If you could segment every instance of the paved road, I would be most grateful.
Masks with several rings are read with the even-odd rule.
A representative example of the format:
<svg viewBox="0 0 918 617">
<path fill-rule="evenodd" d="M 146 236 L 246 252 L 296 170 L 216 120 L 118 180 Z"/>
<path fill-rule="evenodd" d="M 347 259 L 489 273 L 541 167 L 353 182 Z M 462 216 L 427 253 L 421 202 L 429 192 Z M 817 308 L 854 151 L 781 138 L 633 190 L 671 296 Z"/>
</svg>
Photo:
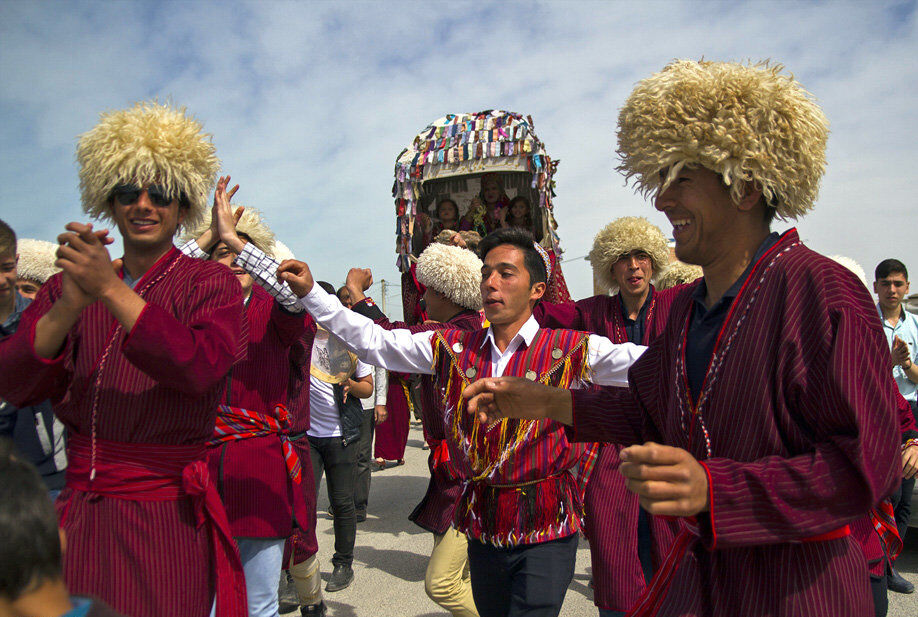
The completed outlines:
<svg viewBox="0 0 918 617">
<path fill-rule="evenodd" d="M 343 591 L 324 594 L 330 617 L 440 617 L 450 615 L 426 597 L 423 584 L 425 568 L 432 545 L 432 535 L 407 520 L 407 516 L 424 494 L 428 480 L 426 462 L 428 452 L 421 449 L 422 435 L 418 428 L 412 427 L 409 438 L 405 465 L 373 473 L 368 521 L 358 525 L 354 567 L 355 582 Z M 588 545 L 582 540 L 578 551 L 576 571 L 561 613 L 562 617 L 593 616 L 597 614 L 588 585 L 590 566 Z M 319 555 L 324 579 L 330 571 L 334 537 L 331 520 L 326 514 L 328 503 L 324 480 L 318 498 L 319 513 L 318 522 Z M 913 530 L 906 552 L 900 560 L 900 568 L 907 578 L 918 585 L 918 530 Z M 890 594 L 890 617 L 915 617 L 918 613 L 918 593 L 907 596 Z"/>
</svg>

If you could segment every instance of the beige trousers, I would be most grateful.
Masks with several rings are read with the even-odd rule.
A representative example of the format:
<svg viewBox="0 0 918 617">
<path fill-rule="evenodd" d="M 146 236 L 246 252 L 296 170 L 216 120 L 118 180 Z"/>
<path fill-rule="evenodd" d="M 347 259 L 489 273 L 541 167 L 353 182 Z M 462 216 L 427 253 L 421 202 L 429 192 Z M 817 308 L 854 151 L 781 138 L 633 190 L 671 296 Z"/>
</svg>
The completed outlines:
<svg viewBox="0 0 918 617">
<path fill-rule="evenodd" d="M 291 562 L 289 566 L 289 571 L 294 581 L 295 586 L 300 602 L 301 606 L 306 606 L 318 604 L 322 601 L 321 581 L 320 570 L 317 555 L 314 555 L 305 561 L 294 565 L 291 557 Z"/>
<path fill-rule="evenodd" d="M 479 617 L 474 602 L 470 580 L 466 536 L 451 527 L 445 534 L 434 534 L 434 545 L 425 576 L 425 591 L 432 600 L 456 617 Z"/>
</svg>

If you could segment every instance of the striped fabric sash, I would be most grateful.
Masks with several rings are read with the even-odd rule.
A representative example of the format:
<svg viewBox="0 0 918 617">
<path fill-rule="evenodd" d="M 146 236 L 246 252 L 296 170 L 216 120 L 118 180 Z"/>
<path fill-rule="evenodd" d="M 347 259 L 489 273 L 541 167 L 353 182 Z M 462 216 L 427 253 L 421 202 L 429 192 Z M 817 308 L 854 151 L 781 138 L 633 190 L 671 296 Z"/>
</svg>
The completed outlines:
<svg viewBox="0 0 918 617">
<path fill-rule="evenodd" d="M 291 428 L 289 414 L 285 406 L 280 404 L 275 407 L 278 418 L 257 412 L 241 408 L 220 404 L 217 416 L 214 434 L 209 442 L 208 446 L 214 447 L 226 442 L 276 434 L 280 440 L 285 461 L 289 476 L 297 484 L 301 483 L 302 477 L 301 462 L 290 438 Z"/>
<path fill-rule="evenodd" d="M 889 498 L 882 500 L 877 507 L 871 509 L 870 517 L 875 529 L 878 534 L 884 549 L 890 561 L 895 561 L 903 547 L 903 543 L 898 531 L 895 519 L 893 507 Z"/>
</svg>

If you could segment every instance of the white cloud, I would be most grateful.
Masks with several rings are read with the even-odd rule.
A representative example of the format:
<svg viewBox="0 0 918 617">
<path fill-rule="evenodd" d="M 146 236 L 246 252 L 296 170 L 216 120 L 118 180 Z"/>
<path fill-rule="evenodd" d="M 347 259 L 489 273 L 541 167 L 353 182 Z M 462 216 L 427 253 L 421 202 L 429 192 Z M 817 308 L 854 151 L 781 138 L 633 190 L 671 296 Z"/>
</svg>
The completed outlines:
<svg viewBox="0 0 918 617">
<path fill-rule="evenodd" d="M 427 123 L 447 113 L 506 107 L 533 116 L 537 131 L 553 157 L 559 159 L 556 213 L 567 258 L 586 255 L 595 232 L 610 219 L 627 214 L 646 215 L 668 232 L 665 219 L 626 186 L 615 171 L 614 135 L 617 110 L 635 82 L 676 57 L 723 59 L 770 58 L 783 63 L 818 97 L 831 120 L 830 165 L 816 211 L 800 223 L 801 232 L 818 251 L 850 255 L 870 270 L 877 261 L 892 254 L 909 259 L 914 243 L 913 193 L 907 187 L 915 162 L 916 24 L 914 4 L 625 2 L 541 3 L 218 3 L 5 3 L 0 4 L 0 114 L 0 208 L 21 235 L 52 239 L 69 219 L 81 218 L 73 156 L 76 135 L 90 128 L 100 111 L 154 96 L 186 105 L 212 132 L 225 168 L 242 186 L 238 200 L 260 208 L 283 240 L 323 278 L 339 282 L 350 265 L 372 265 L 378 278 L 396 279 L 392 171 L 396 156 Z M 575 297 L 592 293 L 588 263 L 574 260 L 564 266 Z"/>
</svg>

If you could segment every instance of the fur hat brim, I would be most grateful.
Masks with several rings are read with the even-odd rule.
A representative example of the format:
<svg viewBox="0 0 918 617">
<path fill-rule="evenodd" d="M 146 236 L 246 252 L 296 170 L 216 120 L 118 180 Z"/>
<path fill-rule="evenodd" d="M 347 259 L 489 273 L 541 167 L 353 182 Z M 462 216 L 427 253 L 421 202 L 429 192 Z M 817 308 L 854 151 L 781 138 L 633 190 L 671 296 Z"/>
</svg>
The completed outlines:
<svg viewBox="0 0 918 617">
<path fill-rule="evenodd" d="M 829 258 L 843 266 L 856 275 L 868 290 L 870 289 L 870 285 L 868 284 L 865 271 L 861 265 L 853 259 L 842 255 L 833 255 Z"/>
<path fill-rule="evenodd" d="M 204 133 L 202 125 L 186 113 L 185 108 L 176 109 L 153 101 L 136 103 L 131 109 L 103 113 L 99 123 L 90 131 L 80 136 L 77 151 L 82 202 L 84 211 L 96 219 L 111 219 L 109 200 L 113 189 L 120 184 L 141 185 L 159 184 L 175 197 L 184 195 L 189 206 L 183 224 L 184 229 L 194 229 L 208 209 L 208 197 L 215 185 L 219 163 L 210 135 Z"/>
<path fill-rule="evenodd" d="M 596 280 L 606 289 L 614 289 L 618 286 L 612 274 L 612 267 L 623 255 L 636 250 L 644 251 L 651 257 L 654 276 L 658 274 L 666 267 L 670 260 L 668 243 L 661 230 L 644 217 L 623 217 L 613 221 L 603 228 L 596 236 L 588 258 L 593 268 Z"/>
<path fill-rule="evenodd" d="M 829 123 L 812 96 L 791 76 L 783 75 L 781 65 L 678 60 L 638 84 L 620 111 L 618 123 L 618 153 L 621 158 L 619 169 L 645 196 L 667 187 L 683 165 L 700 165 L 719 174 L 736 202 L 743 196 L 747 181 L 762 192 L 767 204 L 776 208 L 779 218 L 798 218 L 813 207 L 826 163 L 825 154 Z M 666 177 L 660 178 L 662 170 L 668 170 Z"/>
<path fill-rule="evenodd" d="M 473 310 L 480 310 L 482 306 L 481 285 L 483 262 L 469 250 L 442 244 L 430 244 L 419 257 L 416 269 L 417 280 L 423 285 L 444 295 L 456 305 Z"/>
<path fill-rule="evenodd" d="M 703 271 L 701 267 L 696 265 L 687 264 L 680 261 L 673 261 L 657 278 L 656 285 L 659 290 L 664 290 L 684 284 L 692 282 L 703 276 Z"/>
<path fill-rule="evenodd" d="M 18 240 L 17 245 L 18 260 L 17 267 L 17 276 L 43 285 L 49 278 L 61 270 L 54 265 L 57 258 L 56 251 L 60 246 L 46 241 L 26 238 Z"/>
</svg>

